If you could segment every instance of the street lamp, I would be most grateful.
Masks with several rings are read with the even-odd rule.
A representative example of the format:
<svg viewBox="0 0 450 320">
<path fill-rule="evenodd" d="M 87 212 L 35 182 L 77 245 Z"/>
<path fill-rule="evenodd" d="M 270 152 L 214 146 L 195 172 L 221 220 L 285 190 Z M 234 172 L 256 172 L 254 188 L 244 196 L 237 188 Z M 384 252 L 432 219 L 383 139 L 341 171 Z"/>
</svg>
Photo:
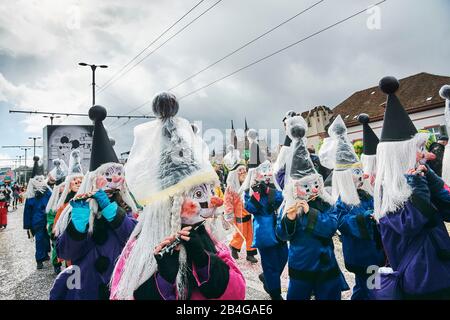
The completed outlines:
<svg viewBox="0 0 450 320">
<path fill-rule="evenodd" d="M 61 116 L 57 116 L 53 115 L 49 116 L 46 115 L 42 117 L 46 118 L 50 118 L 51 121 L 51 125 L 53 125 L 53 120 L 56 118 L 61 118 Z"/>
<path fill-rule="evenodd" d="M 35 154 L 36 146 L 36 139 L 41 139 L 41 137 L 37 136 L 39 137 L 30 137 L 27 139 L 33 139 L 33 156 L 37 155 Z"/>
<path fill-rule="evenodd" d="M 101 65 L 89 64 L 82 62 L 81 62 L 77 64 L 81 66 L 88 66 L 91 68 L 92 72 L 92 86 L 93 100 L 92 104 L 94 107 L 95 103 L 95 71 L 97 67 L 102 68 L 108 68 L 108 66 L 106 65 Z"/>
</svg>

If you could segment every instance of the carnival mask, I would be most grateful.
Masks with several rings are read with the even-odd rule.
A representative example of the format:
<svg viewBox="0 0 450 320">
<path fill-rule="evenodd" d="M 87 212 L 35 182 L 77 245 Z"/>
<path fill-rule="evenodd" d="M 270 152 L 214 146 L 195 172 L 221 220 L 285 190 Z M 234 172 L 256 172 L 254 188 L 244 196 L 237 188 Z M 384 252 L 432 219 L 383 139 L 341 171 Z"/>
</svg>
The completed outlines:
<svg viewBox="0 0 450 320">
<path fill-rule="evenodd" d="M 272 164 L 268 161 L 266 161 L 256 168 L 256 175 L 255 179 L 256 183 L 265 182 L 263 183 L 269 184 L 273 183 L 273 171 Z"/>
<path fill-rule="evenodd" d="M 355 168 L 353 169 L 352 170 L 353 181 L 354 183 L 356 188 L 359 189 L 363 187 L 364 181 L 364 173 L 362 169 L 360 168 Z"/>
<path fill-rule="evenodd" d="M 299 200 L 309 200 L 318 196 L 323 189 L 324 185 L 323 178 L 318 174 L 314 174 L 305 177 L 301 179 L 293 181 L 294 188 L 293 189 L 293 193 L 294 199 Z"/>
<path fill-rule="evenodd" d="M 184 199 L 182 206 L 181 213 L 181 221 L 182 225 L 193 225 L 203 221 L 208 218 L 212 218 L 214 215 L 218 207 L 220 207 L 223 203 L 222 199 L 213 195 L 213 186 L 206 184 L 202 184 L 193 188 L 185 194 Z"/>
<path fill-rule="evenodd" d="M 73 179 L 72 179 L 69 187 L 72 192 L 78 192 L 80 186 L 83 178 L 81 177 L 77 177 Z"/>
<path fill-rule="evenodd" d="M 122 190 L 123 186 L 125 180 L 124 175 L 123 165 L 115 163 L 107 167 L 106 169 L 99 172 L 96 179 L 96 187 L 103 190 L 107 191 Z"/>
</svg>

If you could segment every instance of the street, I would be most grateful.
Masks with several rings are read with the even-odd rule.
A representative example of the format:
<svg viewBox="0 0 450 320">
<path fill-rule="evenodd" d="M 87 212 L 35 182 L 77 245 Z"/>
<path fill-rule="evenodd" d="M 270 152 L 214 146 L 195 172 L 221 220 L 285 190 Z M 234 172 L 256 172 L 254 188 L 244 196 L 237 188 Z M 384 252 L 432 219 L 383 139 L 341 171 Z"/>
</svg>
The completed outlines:
<svg viewBox="0 0 450 320">
<path fill-rule="evenodd" d="M 8 227 L 0 232 L 0 300 L 47 300 L 55 277 L 52 266 L 49 262 L 44 262 L 44 269 L 40 270 L 36 270 L 36 263 L 34 257 L 34 242 L 27 237 L 26 231 L 22 229 L 23 206 L 19 206 L 18 210 L 9 212 L 8 217 Z M 246 279 L 247 287 L 246 300 L 269 300 L 270 298 L 263 288 L 258 276 L 262 271 L 260 263 L 252 264 L 245 260 L 245 254 L 242 250 L 238 264 Z M 343 262 L 341 244 L 337 238 L 335 238 L 336 255 L 342 270 L 350 287 L 354 285 L 353 275 L 347 272 L 343 266 Z M 286 297 L 288 281 L 287 267 L 282 276 L 282 295 Z M 342 293 L 342 299 L 349 299 L 351 295 L 351 290 Z M 261 260 L 258 254 L 257 259 Z"/>
</svg>

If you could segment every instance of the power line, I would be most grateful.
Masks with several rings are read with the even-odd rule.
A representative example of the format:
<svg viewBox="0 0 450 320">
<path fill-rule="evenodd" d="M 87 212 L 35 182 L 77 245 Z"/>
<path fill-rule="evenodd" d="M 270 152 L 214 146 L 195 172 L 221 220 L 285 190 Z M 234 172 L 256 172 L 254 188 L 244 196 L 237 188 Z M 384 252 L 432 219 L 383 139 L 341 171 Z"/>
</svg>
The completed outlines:
<svg viewBox="0 0 450 320">
<path fill-rule="evenodd" d="M 203 2 L 206 0 L 201 0 L 188 11 L 181 17 L 166 29 L 157 37 L 149 44 L 136 55 L 118 71 L 107 81 L 104 83 L 102 87 L 104 87 L 110 82 L 127 67 L 143 53 L 157 41 L 169 31 L 184 18 L 196 8 Z"/>
<path fill-rule="evenodd" d="M 213 8 L 223 0 L 218 0 L 190 22 L 173 35 L 152 51 L 147 54 L 130 68 L 123 73 L 118 77 L 104 86 L 97 92 L 98 94 L 102 92 L 129 72 L 155 52 L 163 46 L 168 42 L 187 28 L 197 20 Z"/>
<path fill-rule="evenodd" d="M 54 116 L 55 115 L 75 116 L 84 117 L 88 117 L 89 115 L 88 114 L 76 113 L 71 113 L 51 112 L 36 111 L 24 110 L 9 110 L 9 113 L 15 113 L 36 114 L 42 114 Z M 155 118 L 152 116 L 144 115 L 138 116 L 134 115 L 106 115 L 106 117 L 113 118 L 133 118 L 137 119 L 144 118 Z"/>
<path fill-rule="evenodd" d="M 299 40 L 274 52 L 259 59 L 236 70 L 222 77 L 211 82 L 188 93 L 180 97 L 179 100 L 183 99 L 195 93 L 213 85 L 244 70 L 275 55 L 284 51 L 307 40 L 328 30 L 351 19 L 365 12 L 366 12 L 367 8 L 366 8 L 351 15 L 330 25 Z M 382 4 L 388 0 L 383 0 L 371 6 L 376 6 Z"/>
<path fill-rule="evenodd" d="M 307 12 L 319 4 L 326 0 L 320 0 L 309 7 L 305 9 L 286 20 L 268 30 L 262 34 L 244 44 L 216 61 L 207 66 L 190 76 L 186 78 L 177 84 L 168 89 L 169 92 L 202 73 L 221 62 L 240 51 L 255 42 L 269 34 L 284 25 L 301 15 Z"/>
</svg>

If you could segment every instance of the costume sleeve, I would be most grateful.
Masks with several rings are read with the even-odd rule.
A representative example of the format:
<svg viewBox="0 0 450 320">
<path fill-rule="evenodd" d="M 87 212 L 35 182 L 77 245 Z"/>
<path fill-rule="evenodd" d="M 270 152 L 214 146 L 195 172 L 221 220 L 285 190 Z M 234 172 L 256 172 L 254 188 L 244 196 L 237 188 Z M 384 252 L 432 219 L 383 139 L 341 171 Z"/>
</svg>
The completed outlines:
<svg viewBox="0 0 450 320">
<path fill-rule="evenodd" d="M 444 181 L 438 176 L 437 176 L 435 172 L 428 167 L 428 169 L 425 176 L 427 180 L 431 195 L 431 201 L 436 207 L 440 213 L 444 221 L 450 222 L 450 192 L 445 189 L 444 185 Z"/>
<path fill-rule="evenodd" d="M 392 229 L 397 233 L 410 237 L 412 237 L 416 235 L 423 230 L 423 228 L 427 226 L 433 217 L 428 216 L 426 212 L 422 212 L 418 209 L 413 206 L 410 200 L 408 200 L 403 207 L 394 213 L 389 213 L 384 217 L 385 221 L 384 223 Z"/>
<path fill-rule="evenodd" d="M 115 233 L 122 245 L 125 245 L 129 238 L 137 222 L 136 220 L 127 215 L 124 209 L 118 206 L 116 214 L 113 220 L 109 223 L 112 228 L 113 232 Z"/>
<path fill-rule="evenodd" d="M 87 232 L 82 233 L 77 230 L 74 225 L 72 221 L 70 221 L 66 229 L 62 235 L 57 238 L 56 247 L 57 256 L 62 259 L 67 260 L 77 260 L 82 257 L 93 248 L 94 242 L 88 237 Z"/>
<path fill-rule="evenodd" d="M 284 189 L 285 177 L 285 166 L 284 166 L 278 170 L 274 175 L 274 180 L 275 178 L 276 182 L 281 189 Z"/>
<path fill-rule="evenodd" d="M 260 209 L 261 205 L 255 197 L 254 195 L 250 196 L 249 191 L 246 191 L 244 195 L 245 209 L 250 213 L 255 215 L 256 214 L 260 214 Z"/>
<path fill-rule="evenodd" d="M 32 228 L 32 219 L 34 203 L 34 199 L 27 199 L 25 203 L 23 219 L 23 229 L 27 230 Z"/>
<path fill-rule="evenodd" d="M 227 264 L 214 254 L 208 253 L 208 262 L 206 266 L 199 268 L 197 268 L 194 264 L 192 272 L 199 289 L 204 296 L 209 299 L 216 299 L 221 297 L 224 293 L 228 286 L 229 282 L 229 273 L 230 269 Z"/>
<path fill-rule="evenodd" d="M 338 225 L 336 212 L 335 214 L 331 209 L 326 212 L 322 212 L 314 208 L 310 207 L 308 213 L 302 215 L 300 219 L 303 229 L 307 232 L 309 232 L 319 237 L 328 239 L 332 237 L 335 233 Z"/>
<path fill-rule="evenodd" d="M 287 216 L 283 214 L 283 212 L 285 208 L 281 208 L 277 218 L 276 234 L 279 239 L 283 241 L 290 241 L 293 237 L 295 234 L 297 227 L 298 222 L 299 224 L 299 217 L 298 217 L 294 220 L 290 220 Z"/>
<path fill-rule="evenodd" d="M 357 238 L 362 239 L 371 239 L 373 236 L 370 228 L 373 228 L 373 223 L 369 216 L 374 212 L 371 210 L 364 210 L 362 205 L 358 208 L 351 208 L 343 203 L 339 197 L 333 209 L 333 214 L 337 215 L 338 221 L 338 230 L 344 234 L 351 235 Z"/>
<path fill-rule="evenodd" d="M 274 188 L 270 188 L 267 195 L 268 197 L 268 202 L 272 207 L 275 210 L 277 210 L 281 205 L 283 201 L 283 197 L 282 192 Z"/>
</svg>

